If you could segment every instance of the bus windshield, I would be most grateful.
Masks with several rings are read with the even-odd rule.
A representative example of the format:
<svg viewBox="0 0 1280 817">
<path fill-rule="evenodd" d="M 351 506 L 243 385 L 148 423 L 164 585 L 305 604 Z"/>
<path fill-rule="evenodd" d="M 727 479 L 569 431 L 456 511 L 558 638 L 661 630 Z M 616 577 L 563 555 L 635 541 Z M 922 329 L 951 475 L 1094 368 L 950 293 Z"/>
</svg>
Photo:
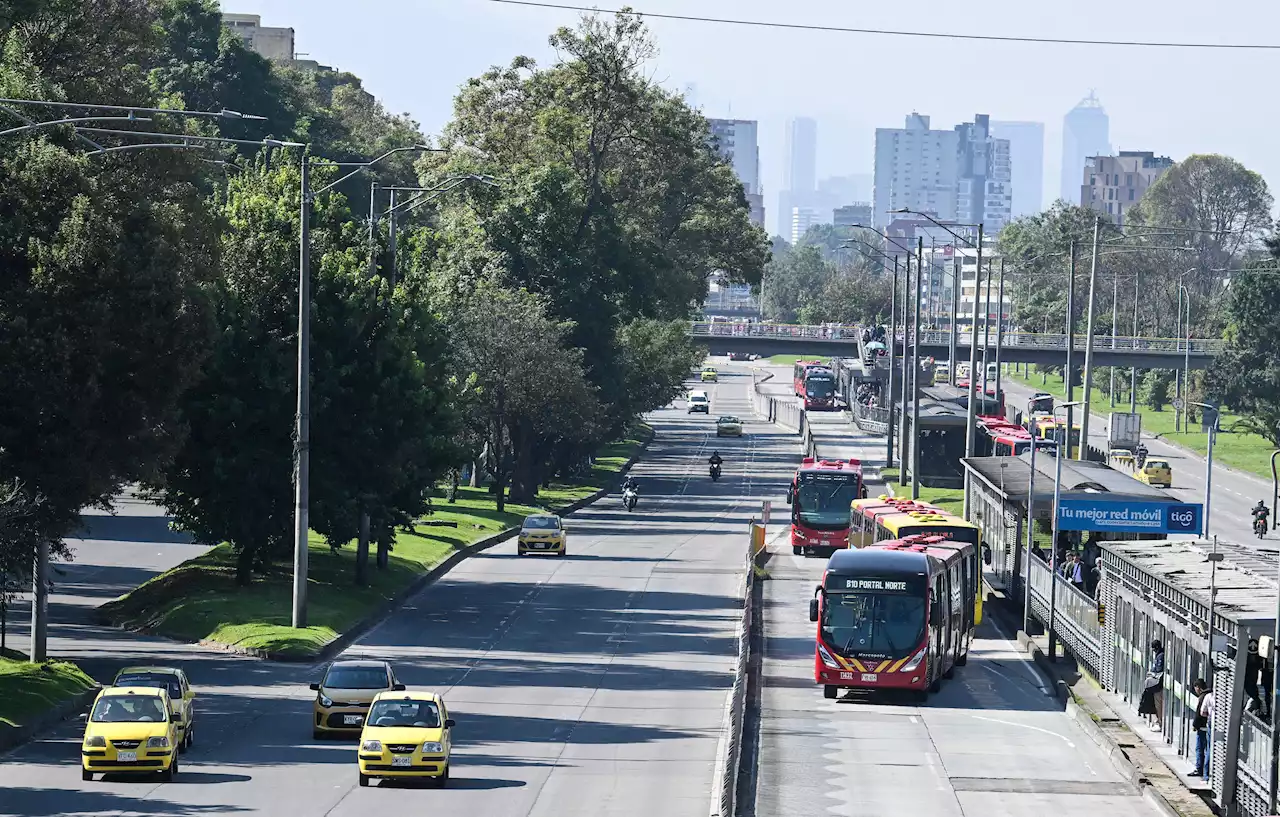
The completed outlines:
<svg viewBox="0 0 1280 817">
<path fill-rule="evenodd" d="M 841 654 L 851 657 L 870 657 L 886 659 L 904 658 L 917 648 L 924 636 L 926 622 L 924 593 L 912 594 L 868 592 L 829 592 L 826 596 L 821 623 L 822 639 Z"/>
<path fill-rule="evenodd" d="M 828 397 L 835 393 L 835 386 L 834 379 L 828 376 L 808 376 L 805 381 L 805 387 L 807 396 L 814 397 Z"/>
<path fill-rule="evenodd" d="M 852 501 L 858 498 L 858 477 L 852 473 L 810 472 L 800 472 L 798 479 L 798 488 L 793 499 L 793 515 L 802 525 L 818 530 L 841 530 L 849 527 L 849 509 Z"/>
</svg>

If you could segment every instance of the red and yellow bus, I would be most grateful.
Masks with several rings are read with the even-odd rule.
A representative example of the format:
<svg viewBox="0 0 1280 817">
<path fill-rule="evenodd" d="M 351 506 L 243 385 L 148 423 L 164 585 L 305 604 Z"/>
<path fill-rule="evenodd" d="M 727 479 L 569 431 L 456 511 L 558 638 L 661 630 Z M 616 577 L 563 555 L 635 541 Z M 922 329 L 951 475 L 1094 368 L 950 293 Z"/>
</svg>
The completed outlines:
<svg viewBox="0 0 1280 817">
<path fill-rule="evenodd" d="M 836 699 L 840 689 L 881 690 L 909 690 L 919 701 L 938 690 L 942 678 L 951 676 L 956 666 L 966 664 L 976 622 L 973 615 L 979 585 L 973 580 L 980 572 L 976 545 L 933 535 L 922 535 L 834 553 L 810 602 L 809 618 L 816 623 L 815 682 L 823 687 L 824 698 Z"/>
<path fill-rule="evenodd" d="M 876 542 L 876 522 L 878 518 L 885 515 L 915 511 L 935 513 L 945 513 L 941 508 L 918 500 L 887 495 L 881 495 L 877 497 L 856 499 L 850 505 L 850 546 L 856 548 L 868 546 Z"/>
<path fill-rule="evenodd" d="M 866 492 L 859 460 L 818 460 L 808 457 L 803 460 L 788 489 L 787 500 L 791 507 L 791 539 L 794 555 L 808 555 L 820 550 L 829 552 L 849 547 L 850 506 L 853 500 L 864 497 Z"/>
</svg>

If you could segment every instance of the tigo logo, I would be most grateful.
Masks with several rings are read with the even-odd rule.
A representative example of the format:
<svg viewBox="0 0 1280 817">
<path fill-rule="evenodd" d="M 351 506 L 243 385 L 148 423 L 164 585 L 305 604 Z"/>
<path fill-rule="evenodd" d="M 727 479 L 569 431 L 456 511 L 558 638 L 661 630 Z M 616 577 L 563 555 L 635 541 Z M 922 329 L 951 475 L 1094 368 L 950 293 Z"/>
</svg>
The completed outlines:
<svg viewBox="0 0 1280 817">
<path fill-rule="evenodd" d="M 1168 522 L 1167 527 L 1170 531 L 1193 532 L 1199 529 L 1198 519 L 1199 511 L 1198 507 L 1183 505 L 1172 505 L 1168 507 Z"/>
</svg>

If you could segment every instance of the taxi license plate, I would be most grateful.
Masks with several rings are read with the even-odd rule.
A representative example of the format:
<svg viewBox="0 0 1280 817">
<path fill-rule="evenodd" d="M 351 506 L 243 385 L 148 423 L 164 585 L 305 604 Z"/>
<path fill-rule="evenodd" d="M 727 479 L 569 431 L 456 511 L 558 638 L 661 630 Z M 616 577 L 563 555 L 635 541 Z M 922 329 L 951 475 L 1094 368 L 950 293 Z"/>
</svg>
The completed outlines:
<svg viewBox="0 0 1280 817">
<path fill-rule="evenodd" d="M 343 721 L 344 725 L 357 725 L 362 724 L 363 716 L 359 715 L 344 715 Z"/>
<path fill-rule="evenodd" d="M 531 546 L 536 549 L 542 549 L 546 548 L 548 543 L 544 542 L 532 542 Z"/>
<path fill-rule="evenodd" d="M 878 678 L 878 675 L 874 673 L 861 673 L 861 680 L 864 682 L 877 682 Z"/>
<path fill-rule="evenodd" d="M 123 763 L 133 763 L 137 761 L 137 753 L 133 751 L 121 751 L 117 753 L 117 761 Z"/>
<path fill-rule="evenodd" d="M 392 767 L 411 767 L 412 758 L 407 756 L 397 756 L 392 758 Z"/>
</svg>

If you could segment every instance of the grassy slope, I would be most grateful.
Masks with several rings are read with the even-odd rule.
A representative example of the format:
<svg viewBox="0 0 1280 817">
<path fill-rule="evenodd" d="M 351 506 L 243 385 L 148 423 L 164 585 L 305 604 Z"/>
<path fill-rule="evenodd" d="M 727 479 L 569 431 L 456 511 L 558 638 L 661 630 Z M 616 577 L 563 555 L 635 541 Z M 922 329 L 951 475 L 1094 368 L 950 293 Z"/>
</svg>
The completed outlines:
<svg viewBox="0 0 1280 817">
<path fill-rule="evenodd" d="M 386 571 L 374 570 L 372 555 L 367 586 L 354 585 L 354 542 L 334 552 L 318 536 L 312 533 L 309 559 L 308 628 L 291 628 L 292 565 L 280 564 L 247 588 L 234 583 L 234 555 L 229 545 L 221 545 L 160 575 L 100 609 L 100 613 L 114 625 L 144 630 L 184 641 L 206 639 L 236 646 L 304 656 L 313 654 L 415 581 L 419 576 L 467 545 L 515 526 L 525 515 L 543 509 L 509 503 L 501 515 L 495 510 L 493 498 L 482 489 L 461 488 L 455 505 L 438 498 L 428 522 L 457 522 L 457 527 L 418 524 L 413 532 L 398 532 Z M 609 484 L 649 435 L 648 426 L 639 426 L 624 440 L 608 445 L 597 458 L 591 473 L 581 480 L 555 484 L 539 493 L 543 507 L 560 508 L 587 497 Z"/>
<path fill-rule="evenodd" d="M 816 357 L 809 355 L 779 354 L 771 356 L 767 359 L 769 363 L 776 365 L 794 366 L 795 363 L 804 360 L 818 360 L 826 363 L 830 363 L 830 358 Z"/>
<path fill-rule="evenodd" d="M 30 723 L 34 717 L 65 700 L 94 686 L 94 681 L 72 663 L 50 662 L 46 664 L 31 664 L 19 653 L 7 652 L 0 659 L 0 732 L 8 728 L 22 727 Z"/>
<path fill-rule="evenodd" d="M 920 489 L 920 500 L 927 503 L 932 504 L 959 515 L 963 506 L 963 489 L 932 488 L 922 485 Z M 896 495 L 909 497 L 911 493 L 910 483 L 905 486 L 898 486 L 899 469 L 895 468 L 882 468 L 881 473 L 883 478 Z"/>
<path fill-rule="evenodd" d="M 1266 439 L 1255 434 L 1235 430 L 1240 417 L 1223 412 L 1214 451 L 1215 461 L 1271 480 L 1270 458 L 1274 448 Z M 1191 432 L 1175 432 L 1174 411 L 1171 405 L 1160 411 L 1155 411 L 1139 403 L 1138 410 L 1142 417 L 1142 428 L 1145 433 L 1156 434 L 1169 442 L 1185 447 L 1203 456 L 1207 455 L 1207 434 L 1200 430 L 1199 424 L 1193 424 Z M 1046 383 L 1041 384 L 1041 375 L 1037 373 L 1026 377 L 1006 373 L 1005 376 L 1034 388 L 1054 394 L 1057 399 L 1066 399 L 1063 379 L 1059 375 L 1048 374 Z M 1104 416 L 1111 410 L 1109 398 L 1095 388 L 1091 397 L 1093 413 Z M 1116 406 L 1116 411 L 1128 411 L 1129 404 L 1127 398 Z"/>
</svg>

